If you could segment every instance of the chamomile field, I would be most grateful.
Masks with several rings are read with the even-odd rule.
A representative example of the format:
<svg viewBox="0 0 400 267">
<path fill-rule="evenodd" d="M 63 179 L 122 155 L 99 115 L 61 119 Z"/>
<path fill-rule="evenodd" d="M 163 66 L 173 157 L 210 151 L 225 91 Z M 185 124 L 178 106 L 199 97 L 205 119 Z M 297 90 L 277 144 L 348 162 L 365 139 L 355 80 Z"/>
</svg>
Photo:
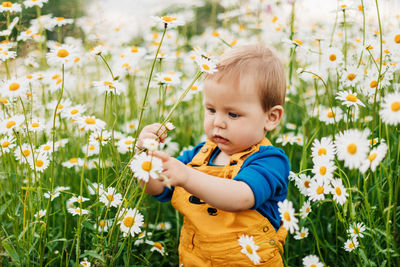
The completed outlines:
<svg viewBox="0 0 400 267">
<path fill-rule="evenodd" d="M 286 200 L 278 204 L 284 227 L 289 231 L 282 256 L 285 266 L 400 266 L 400 208 L 399 204 L 400 158 L 400 2 L 378 0 L 281 1 L 273 0 L 226 0 L 167 1 L 153 4 L 133 0 L 127 8 L 127 1 L 84 1 L 30 0 L 0 1 L 0 266 L 179 266 L 177 249 L 182 218 L 168 203 L 162 203 L 145 194 L 139 184 L 150 179 L 165 179 L 160 173 L 163 164 L 147 154 L 146 150 L 159 149 L 174 157 L 204 140 L 202 92 L 204 75 L 216 71 L 219 56 L 233 47 L 245 44 L 262 42 L 276 53 L 284 64 L 287 77 L 285 112 L 279 127 L 266 135 L 273 144 L 283 149 L 290 159 L 289 193 Z M 168 136 L 164 143 L 147 142 L 144 149 L 137 149 L 137 137 L 145 125 L 158 122 L 166 127 Z M 238 242 L 248 257 L 248 267 L 259 263 L 258 244 L 245 234 Z"/>
</svg>

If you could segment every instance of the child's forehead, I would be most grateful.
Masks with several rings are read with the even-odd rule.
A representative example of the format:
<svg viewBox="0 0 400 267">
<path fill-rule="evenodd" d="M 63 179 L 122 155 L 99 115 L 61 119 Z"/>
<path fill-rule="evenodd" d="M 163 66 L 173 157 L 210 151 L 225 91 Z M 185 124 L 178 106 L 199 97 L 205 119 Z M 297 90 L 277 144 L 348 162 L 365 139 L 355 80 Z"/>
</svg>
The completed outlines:
<svg viewBox="0 0 400 267">
<path fill-rule="evenodd" d="M 234 93 L 240 93 L 242 92 L 248 94 L 248 95 L 253 94 L 258 94 L 258 90 L 257 85 L 253 79 L 251 79 L 248 75 L 240 77 L 236 76 L 230 75 L 228 76 L 218 77 L 218 79 L 210 78 L 205 79 L 204 84 L 204 89 L 206 90 L 210 88 L 214 90 L 218 90 L 218 88 L 222 87 L 224 88 L 229 87 L 233 94 Z"/>
</svg>

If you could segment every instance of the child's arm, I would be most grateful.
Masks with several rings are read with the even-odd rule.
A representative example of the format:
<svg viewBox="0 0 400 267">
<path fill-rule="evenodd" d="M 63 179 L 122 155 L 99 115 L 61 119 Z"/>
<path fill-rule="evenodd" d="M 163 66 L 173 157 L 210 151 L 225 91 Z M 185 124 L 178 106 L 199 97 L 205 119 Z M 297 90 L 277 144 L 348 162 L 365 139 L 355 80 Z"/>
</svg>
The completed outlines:
<svg viewBox="0 0 400 267">
<path fill-rule="evenodd" d="M 166 130 L 164 126 L 162 128 L 160 123 L 155 123 L 146 126 L 143 128 L 138 138 L 137 146 L 140 148 L 144 147 L 143 146 L 143 140 L 146 139 L 151 139 L 163 142 L 167 136 Z M 161 194 L 164 190 L 165 185 L 162 181 L 158 179 L 154 179 L 150 178 L 145 188 L 145 192 L 148 194 L 153 195 L 157 195 Z M 145 182 L 141 180 L 140 185 L 143 189 L 144 188 Z M 162 133 L 163 133 L 159 138 L 158 136 Z"/>
<path fill-rule="evenodd" d="M 181 186 L 187 191 L 211 205 L 222 210 L 233 212 L 247 210 L 253 207 L 255 203 L 255 200 L 253 192 L 249 186 L 244 182 L 230 179 L 223 179 L 206 174 L 185 165 L 178 160 L 161 151 L 157 151 L 153 154 L 163 160 L 163 174 L 169 178 L 169 183 L 173 186 Z"/>
</svg>

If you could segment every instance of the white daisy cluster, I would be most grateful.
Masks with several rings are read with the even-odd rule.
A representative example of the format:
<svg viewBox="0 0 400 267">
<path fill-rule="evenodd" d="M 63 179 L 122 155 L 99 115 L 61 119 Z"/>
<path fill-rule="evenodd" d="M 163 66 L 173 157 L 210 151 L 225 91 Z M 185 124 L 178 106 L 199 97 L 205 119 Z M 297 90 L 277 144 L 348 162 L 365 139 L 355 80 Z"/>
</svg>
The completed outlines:
<svg viewBox="0 0 400 267">
<path fill-rule="evenodd" d="M 347 229 L 348 236 L 349 234 L 349 239 L 346 240 L 344 244 L 344 249 L 349 252 L 350 252 L 356 249 L 359 245 L 359 243 L 358 238 L 362 238 L 364 237 L 364 233 L 366 229 L 365 225 L 362 223 L 354 223 L 350 225 L 348 231 Z"/>
</svg>

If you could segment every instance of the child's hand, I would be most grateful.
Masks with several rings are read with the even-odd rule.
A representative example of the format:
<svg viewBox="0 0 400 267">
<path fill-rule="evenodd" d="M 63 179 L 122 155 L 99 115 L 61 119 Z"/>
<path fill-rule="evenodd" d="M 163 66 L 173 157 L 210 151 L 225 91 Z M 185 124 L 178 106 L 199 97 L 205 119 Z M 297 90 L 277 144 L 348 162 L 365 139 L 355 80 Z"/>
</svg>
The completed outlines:
<svg viewBox="0 0 400 267">
<path fill-rule="evenodd" d="M 153 151 L 152 155 L 161 159 L 163 163 L 163 170 L 162 174 L 166 176 L 168 179 L 167 184 L 168 182 L 167 186 L 179 186 L 184 187 L 188 179 L 190 167 L 187 166 L 177 159 L 170 156 L 166 153 L 161 151 Z"/>
<path fill-rule="evenodd" d="M 144 139 L 151 139 L 156 140 L 162 143 L 164 142 L 166 137 L 167 137 L 166 126 L 162 126 L 162 128 L 160 123 L 156 123 L 145 126 L 144 128 L 143 128 L 138 138 L 137 146 L 140 148 L 143 148 L 143 143 Z M 160 138 L 158 136 L 161 134 Z"/>
</svg>

